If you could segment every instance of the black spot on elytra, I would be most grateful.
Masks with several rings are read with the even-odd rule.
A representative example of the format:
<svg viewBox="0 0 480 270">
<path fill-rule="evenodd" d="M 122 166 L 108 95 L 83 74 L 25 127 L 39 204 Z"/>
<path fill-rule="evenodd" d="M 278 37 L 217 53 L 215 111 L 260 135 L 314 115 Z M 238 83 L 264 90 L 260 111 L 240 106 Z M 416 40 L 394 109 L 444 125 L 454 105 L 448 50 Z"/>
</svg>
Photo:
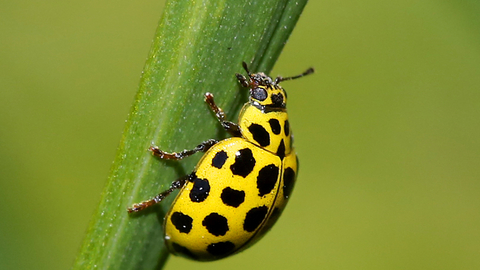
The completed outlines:
<svg viewBox="0 0 480 270">
<path fill-rule="evenodd" d="M 176 229 L 182 233 L 184 233 L 188 234 L 192 228 L 192 225 L 193 219 L 189 216 L 180 212 L 174 212 L 171 217 L 171 221 L 172 223 L 176 228 Z"/>
<path fill-rule="evenodd" d="M 189 195 L 192 202 L 202 202 L 208 197 L 210 190 L 209 180 L 205 179 L 195 178 L 193 181 L 193 186 L 191 190 Z"/>
<path fill-rule="evenodd" d="M 222 150 L 222 151 L 217 152 L 215 156 L 212 160 L 212 166 L 218 168 L 220 170 L 226 161 L 228 157 L 226 152 Z"/>
<path fill-rule="evenodd" d="M 174 251 L 174 253 L 182 254 L 185 255 L 185 256 L 196 260 L 197 258 L 190 250 L 185 247 L 180 245 L 180 244 L 173 242 L 171 244 Z"/>
<path fill-rule="evenodd" d="M 230 166 L 231 171 L 234 175 L 238 175 L 244 177 L 244 178 L 251 173 L 254 167 L 256 162 L 253 156 L 253 154 L 251 150 L 247 148 L 245 148 L 236 152 L 235 157 L 235 163 Z"/>
<path fill-rule="evenodd" d="M 284 131 L 286 136 L 289 136 L 290 132 L 290 129 L 289 122 L 290 121 L 286 120 L 284 126 Z"/>
<path fill-rule="evenodd" d="M 248 128 L 252 135 L 254 140 L 261 146 L 264 147 L 269 145 L 270 143 L 270 136 L 266 129 L 262 126 L 257 124 L 251 124 Z"/>
<path fill-rule="evenodd" d="M 216 236 L 221 236 L 225 235 L 228 231 L 229 229 L 227 219 L 223 216 L 222 216 L 217 213 L 212 213 L 207 216 L 206 216 L 202 222 L 202 225 L 206 227 L 206 228 L 209 232 L 210 233 Z"/>
<path fill-rule="evenodd" d="M 216 256 L 225 256 L 232 252 L 235 248 L 235 244 L 229 241 L 224 241 L 226 242 L 221 242 L 210 244 L 207 248 L 207 250 L 211 255 Z"/>
<path fill-rule="evenodd" d="M 259 195 L 260 197 L 265 195 L 271 192 L 275 186 L 276 183 L 278 178 L 279 172 L 279 168 L 273 164 L 271 164 L 264 167 L 260 170 L 258 175 L 257 178 L 257 187 L 259 191 Z"/>
<path fill-rule="evenodd" d="M 277 150 L 277 151 L 276 155 L 280 157 L 280 159 L 283 159 L 285 156 L 285 144 L 283 139 L 282 139 Z"/>
<path fill-rule="evenodd" d="M 244 221 L 244 222 L 243 226 L 245 231 L 250 232 L 251 232 L 255 231 L 265 218 L 268 212 L 268 208 L 265 206 L 260 206 L 262 207 L 251 208 L 253 209 L 249 210 Z"/>
<path fill-rule="evenodd" d="M 293 189 L 295 178 L 295 171 L 291 168 L 290 167 L 285 169 L 283 178 L 284 178 L 283 194 L 285 199 L 288 199 Z"/>
<path fill-rule="evenodd" d="M 279 121 L 276 119 L 270 119 L 269 122 L 272 132 L 277 135 L 280 134 L 281 130 L 281 127 Z"/>
<path fill-rule="evenodd" d="M 237 207 L 244 202 L 245 198 L 245 192 L 243 191 L 235 190 L 229 187 L 227 187 L 222 191 L 221 198 L 224 204 L 229 205 L 227 206 Z"/>
</svg>

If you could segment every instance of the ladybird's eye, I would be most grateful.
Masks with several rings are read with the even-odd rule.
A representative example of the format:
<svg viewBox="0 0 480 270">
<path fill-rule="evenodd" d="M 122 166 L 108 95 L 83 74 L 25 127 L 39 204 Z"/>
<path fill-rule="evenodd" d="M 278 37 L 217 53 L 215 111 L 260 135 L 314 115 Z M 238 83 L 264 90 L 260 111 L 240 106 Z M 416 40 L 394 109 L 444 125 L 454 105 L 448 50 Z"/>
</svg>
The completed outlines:
<svg viewBox="0 0 480 270">
<path fill-rule="evenodd" d="M 261 88 L 256 88 L 252 90 L 252 95 L 251 93 L 252 98 L 253 98 L 260 101 L 264 101 L 267 97 L 267 93 L 265 89 Z"/>
</svg>

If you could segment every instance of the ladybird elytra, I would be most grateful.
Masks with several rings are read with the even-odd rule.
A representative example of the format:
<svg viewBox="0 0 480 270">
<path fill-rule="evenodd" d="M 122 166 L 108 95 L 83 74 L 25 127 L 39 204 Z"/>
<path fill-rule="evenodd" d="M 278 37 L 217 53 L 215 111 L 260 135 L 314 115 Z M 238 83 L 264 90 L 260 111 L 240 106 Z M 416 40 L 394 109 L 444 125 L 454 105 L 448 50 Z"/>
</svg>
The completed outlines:
<svg viewBox="0 0 480 270">
<path fill-rule="evenodd" d="M 173 182 L 170 188 L 149 200 L 135 204 L 127 212 L 137 212 L 162 201 L 167 196 L 176 189 L 181 189 L 164 219 L 164 241 L 171 252 L 194 260 L 205 261 L 217 260 L 234 254 L 250 246 L 261 238 L 274 224 L 287 204 L 298 173 L 298 159 L 292 146 L 292 134 L 286 108 L 287 95 L 278 82 L 295 79 L 314 72 L 312 68 L 299 75 L 285 78 L 279 77 L 273 80 L 262 72 L 251 74 L 245 62 L 243 66 L 248 76 L 236 74 L 240 84 L 250 90 L 249 100 L 242 109 L 239 115 L 238 124 L 226 120 L 225 113 L 215 104 L 212 93 L 205 93 L 205 100 L 221 124 L 233 137 L 218 141 L 212 139 L 205 141 L 193 149 L 175 153 L 164 152 L 157 147 L 149 148 L 157 158 L 179 160 L 198 152 L 205 152 L 191 174 L 182 177 Z"/>
</svg>

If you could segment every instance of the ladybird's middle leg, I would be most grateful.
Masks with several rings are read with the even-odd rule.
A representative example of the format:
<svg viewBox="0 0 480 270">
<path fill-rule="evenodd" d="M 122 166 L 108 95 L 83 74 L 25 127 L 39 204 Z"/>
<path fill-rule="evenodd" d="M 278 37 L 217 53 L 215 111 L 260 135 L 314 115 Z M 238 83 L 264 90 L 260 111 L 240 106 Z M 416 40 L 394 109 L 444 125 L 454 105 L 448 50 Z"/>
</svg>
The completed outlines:
<svg viewBox="0 0 480 270">
<path fill-rule="evenodd" d="M 243 136 L 241 134 L 239 125 L 229 121 L 226 121 L 226 116 L 223 110 L 216 105 L 214 99 L 213 94 L 212 94 L 208 92 L 205 95 L 205 102 L 209 105 L 211 109 L 215 114 L 217 118 L 221 124 L 223 128 L 233 136 L 235 137 L 239 137 Z"/>
<path fill-rule="evenodd" d="M 210 140 L 205 141 L 198 145 L 193 149 L 189 150 L 184 150 L 180 152 L 173 152 L 171 153 L 160 150 L 157 146 L 153 146 L 149 148 L 153 155 L 162 159 L 167 159 L 180 160 L 184 158 L 192 155 L 200 151 L 205 152 L 219 141 L 212 139 L 208 139 Z"/>
</svg>

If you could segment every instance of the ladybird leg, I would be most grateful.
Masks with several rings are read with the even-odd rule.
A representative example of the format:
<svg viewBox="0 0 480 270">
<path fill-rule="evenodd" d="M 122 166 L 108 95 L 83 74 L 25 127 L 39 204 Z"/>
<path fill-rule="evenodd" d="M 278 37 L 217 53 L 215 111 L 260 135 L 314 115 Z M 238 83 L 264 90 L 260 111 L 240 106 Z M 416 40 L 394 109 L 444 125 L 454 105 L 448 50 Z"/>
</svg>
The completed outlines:
<svg viewBox="0 0 480 270">
<path fill-rule="evenodd" d="M 153 155 L 162 159 L 167 159 L 180 160 L 184 158 L 192 155 L 200 151 L 205 152 L 219 141 L 212 139 L 209 140 L 205 141 L 200 144 L 193 149 L 191 150 L 184 150 L 180 152 L 174 152 L 170 153 L 162 151 L 158 147 L 154 146 L 150 147 L 149 149 L 152 153 Z"/>
<path fill-rule="evenodd" d="M 138 212 L 143 210 L 155 204 L 159 203 L 175 190 L 183 187 L 186 182 L 190 180 L 191 175 L 187 175 L 183 177 L 178 179 L 171 184 L 170 188 L 150 199 L 142 202 L 133 204 L 132 207 L 127 208 L 128 213 Z"/>
<path fill-rule="evenodd" d="M 208 92 L 205 95 L 205 99 L 206 103 L 210 106 L 211 109 L 215 114 L 217 118 L 221 124 L 223 128 L 233 136 L 236 137 L 241 137 L 240 127 L 236 124 L 232 122 L 224 120 L 226 119 L 226 117 L 224 111 L 215 104 L 213 94 L 212 94 Z"/>
</svg>

